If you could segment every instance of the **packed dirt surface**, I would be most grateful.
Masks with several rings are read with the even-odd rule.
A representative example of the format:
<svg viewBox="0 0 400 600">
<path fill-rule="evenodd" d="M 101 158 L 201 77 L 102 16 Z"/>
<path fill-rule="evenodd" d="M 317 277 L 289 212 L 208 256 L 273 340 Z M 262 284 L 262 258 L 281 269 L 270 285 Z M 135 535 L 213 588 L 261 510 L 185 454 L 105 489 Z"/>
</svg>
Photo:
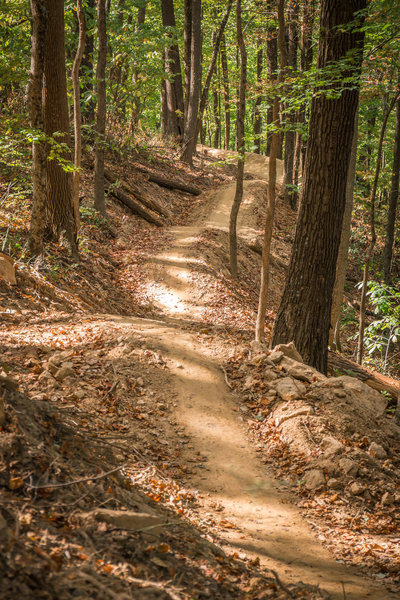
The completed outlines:
<svg viewBox="0 0 400 600">
<path fill-rule="evenodd" d="M 299 363 L 250 344 L 256 308 L 259 255 L 251 248 L 261 233 L 269 159 L 251 153 L 246 160 L 245 192 L 238 223 L 240 280 L 230 280 L 227 250 L 227 227 L 235 186 L 229 179 L 211 190 L 206 170 L 202 176 L 205 191 L 191 212 L 183 195 L 178 201 L 177 225 L 154 230 L 123 218 L 118 232 L 107 233 L 114 242 L 110 260 L 98 262 L 98 273 L 84 262 L 84 292 L 63 291 L 42 276 L 39 264 L 34 279 L 22 267 L 16 279 L 24 293 L 3 286 L 3 399 L 0 403 L 1 498 L 0 537 L 6 549 L 0 562 L 1 598 L 71 598 L 244 598 L 255 600 L 291 598 L 353 600 L 399 598 L 399 528 L 398 459 L 399 430 L 385 414 L 383 398 L 372 399 L 369 416 L 374 425 L 358 419 L 355 430 L 347 432 L 348 422 L 355 414 L 355 405 L 340 382 L 318 396 L 323 377 Z M 272 314 L 279 300 L 293 234 L 294 214 L 279 200 L 277 208 L 277 230 L 272 249 L 272 288 L 267 309 Z M 207 149 L 201 161 L 232 161 L 236 155 Z M 338 537 L 355 536 L 332 555 L 333 539 L 340 548 Z M 369 538 L 362 537 L 369 521 L 372 525 Z M 340 392 L 331 399 L 332 389 Z"/>
</svg>

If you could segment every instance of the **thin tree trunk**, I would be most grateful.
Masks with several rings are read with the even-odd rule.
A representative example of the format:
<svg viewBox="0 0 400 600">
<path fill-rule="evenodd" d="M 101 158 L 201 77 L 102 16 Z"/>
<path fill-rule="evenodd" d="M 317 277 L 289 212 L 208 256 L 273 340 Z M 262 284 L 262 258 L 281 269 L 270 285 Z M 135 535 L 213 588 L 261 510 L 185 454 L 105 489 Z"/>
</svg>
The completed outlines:
<svg viewBox="0 0 400 600">
<path fill-rule="evenodd" d="M 221 58 L 221 64 L 223 84 L 224 94 L 224 112 L 225 118 L 224 141 L 224 149 L 227 150 L 229 149 L 230 136 L 230 101 L 229 80 L 228 61 L 227 63 L 226 46 L 225 37 L 223 34 L 221 41 L 221 50 L 220 54 Z"/>
<path fill-rule="evenodd" d="M 77 51 L 74 62 L 71 76 L 73 85 L 74 105 L 74 160 L 75 170 L 73 176 L 73 200 L 75 227 L 76 233 L 78 234 L 80 225 L 79 204 L 79 186 L 82 148 L 81 125 L 80 87 L 79 75 L 79 71 L 85 47 L 86 29 L 85 16 L 82 5 L 82 0 L 77 0 L 77 16 L 79 24 L 79 38 Z"/>
<path fill-rule="evenodd" d="M 263 343 L 265 335 L 264 331 L 265 327 L 267 297 L 269 285 L 270 250 L 271 244 L 275 212 L 276 194 L 276 165 L 280 135 L 279 132 L 279 99 L 278 94 L 275 90 L 275 95 L 273 101 L 273 118 L 274 130 L 272 134 L 269 159 L 268 201 L 267 206 L 262 253 L 262 260 L 258 309 L 257 313 L 255 333 L 255 340 Z M 281 46 L 284 36 L 284 0 L 278 0 L 278 20 L 279 24 L 278 37 L 278 42 Z M 278 80 L 281 84 L 284 78 L 286 57 L 284 52 L 281 52 L 280 74 Z M 271 82 L 276 82 L 275 74 L 271 74 L 272 78 Z"/>
<path fill-rule="evenodd" d="M 383 275 L 385 283 L 389 285 L 391 281 L 391 269 L 393 249 L 395 225 L 399 193 L 400 163 L 400 99 L 396 104 L 396 118 L 395 133 L 394 150 L 392 172 L 388 214 L 386 228 L 386 235 L 383 259 Z M 398 82 L 400 83 L 400 69 Z"/>
<path fill-rule="evenodd" d="M 364 349 L 365 311 L 366 307 L 369 272 L 370 265 L 376 242 L 375 219 L 375 206 L 377 186 L 382 163 L 383 142 L 387 124 L 388 118 L 396 103 L 400 95 L 400 91 L 397 91 L 387 110 L 382 124 L 379 142 L 374 180 L 370 196 L 370 239 L 366 257 L 361 293 L 360 304 L 359 331 L 357 351 L 357 360 L 358 364 L 362 364 Z"/>
<path fill-rule="evenodd" d="M 95 26 L 96 14 L 96 0 L 88 0 L 84 7 L 85 13 L 85 19 L 87 26 L 87 30 L 84 54 L 82 60 L 82 65 L 84 68 L 85 76 L 82 83 L 82 97 L 88 95 L 91 97 L 83 104 L 83 118 L 85 123 L 94 124 L 96 103 L 93 97 L 93 83 L 94 69 L 93 65 L 94 43 L 94 36 L 93 31 Z"/>
<path fill-rule="evenodd" d="M 131 121 L 131 130 L 133 134 L 136 131 L 138 124 L 142 108 L 141 96 L 137 96 L 134 93 L 133 104 L 133 109 Z M 136 22 L 135 34 L 137 35 L 143 26 L 145 22 L 146 12 L 146 3 L 145 3 L 139 7 L 137 15 Z M 137 62 L 133 69 L 132 82 L 134 89 L 138 86 L 138 81 L 140 72 Z"/>
<path fill-rule="evenodd" d="M 336 267 L 336 275 L 332 297 L 331 320 L 331 325 L 329 335 L 329 345 L 332 349 L 333 345 L 337 351 L 340 351 L 340 338 L 339 334 L 340 324 L 340 312 L 343 300 L 345 280 L 346 280 L 347 260 L 350 241 L 351 223 L 355 177 L 357 153 L 358 129 L 358 108 L 355 119 L 352 147 L 346 188 L 346 203 L 344 212 L 341 237 Z"/>
<path fill-rule="evenodd" d="M 265 338 L 265 326 L 267 299 L 269 283 L 270 252 L 273 228 L 275 211 L 276 179 L 276 166 L 279 137 L 278 130 L 272 134 L 269 161 L 268 198 L 262 253 L 262 261 L 260 287 L 258 307 L 255 332 L 255 340 L 259 342 L 263 342 Z M 279 120 L 279 101 L 277 95 L 274 100 L 273 111 L 274 122 L 276 122 L 278 128 Z"/>
<path fill-rule="evenodd" d="M 277 30 L 275 26 L 272 26 L 275 28 L 268 32 L 267 47 L 267 78 L 269 82 L 275 80 L 278 67 L 278 47 Z M 270 126 L 274 121 L 273 114 L 274 94 L 268 98 L 268 103 L 270 107 L 267 112 L 267 125 Z M 266 153 L 269 157 L 271 147 L 272 137 L 272 133 L 268 131 Z M 271 6 L 271 3 L 269 0 L 268 4 L 269 10 Z M 270 15 L 270 20 L 272 23 L 272 17 Z"/>
<path fill-rule="evenodd" d="M 42 94 L 47 14 L 44 0 L 31 0 L 32 26 L 32 41 L 31 64 L 29 87 L 29 98 L 30 126 L 37 131 L 43 131 Z M 29 251 L 34 257 L 42 252 L 45 226 L 46 184 L 46 154 L 44 141 L 39 139 L 32 144 L 32 181 L 33 203 L 28 244 Z"/>
<path fill-rule="evenodd" d="M 312 36 L 315 12 L 315 0 L 308 0 L 303 6 L 301 44 L 300 61 L 300 67 L 301 73 L 305 73 L 311 68 L 313 59 L 313 43 Z M 301 135 L 300 142 L 301 164 L 303 172 L 305 162 L 306 144 L 307 144 L 305 135 Z M 298 120 L 299 123 L 305 124 L 306 118 L 305 108 L 304 107 L 299 111 Z"/>
<path fill-rule="evenodd" d="M 238 274 L 237 247 L 237 219 L 239 210 L 243 195 L 243 185 L 245 152 L 244 123 L 245 115 L 246 85 L 247 71 L 247 55 L 242 31 L 241 0 L 236 0 L 236 20 L 237 40 L 240 53 L 241 65 L 241 70 L 239 96 L 239 108 L 237 116 L 238 147 L 239 153 L 238 167 L 235 196 L 230 215 L 229 231 L 230 269 L 233 278 L 237 278 Z"/>
<path fill-rule="evenodd" d="M 106 111 L 106 78 L 107 40 L 106 17 L 106 0 L 98 0 L 97 16 L 98 20 L 98 55 L 96 72 L 97 102 L 96 127 L 95 165 L 94 186 L 94 191 L 95 195 L 94 200 L 95 209 L 103 215 L 106 215 L 105 198 L 105 186 L 104 169 L 105 147 Z"/>
<path fill-rule="evenodd" d="M 287 130 L 285 134 L 284 163 L 284 193 L 289 202 L 292 209 L 296 209 L 296 195 L 293 190 L 294 178 L 294 161 L 296 138 L 295 126 L 296 122 L 296 114 L 293 110 L 289 111 L 285 106 L 286 115 Z M 288 22 L 287 29 L 288 33 L 287 60 L 287 66 L 290 71 L 291 76 L 294 76 L 297 70 L 298 29 L 299 7 L 298 0 L 291 0 L 288 11 Z"/>
<path fill-rule="evenodd" d="M 190 94 L 191 66 L 191 56 L 192 34 L 192 0 L 184 0 L 184 84 L 185 88 L 184 97 L 184 123 L 186 123 L 187 119 L 188 106 Z"/>
<path fill-rule="evenodd" d="M 201 95 L 199 107 L 198 126 L 198 132 L 199 134 L 204 111 L 208 96 L 210 85 L 217 61 L 218 54 L 221 42 L 231 9 L 233 0 L 228 0 L 225 12 L 220 24 L 218 32 L 215 36 L 213 42 L 213 49 L 212 54 L 206 76 Z"/>
<path fill-rule="evenodd" d="M 254 111 L 254 140 L 255 152 L 259 154 L 261 153 L 261 140 L 262 118 L 260 110 L 263 95 L 262 94 L 262 79 L 263 57 L 263 49 L 261 45 L 261 40 L 259 36 L 257 43 L 258 50 L 257 51 L 257 65 L 256 70 L 257 84 L 257 88 Z"/>
<path fill-rule="evenodd" d="M 192 0 L 191 15 L 192 19 L 191 32 L 190 81 L 190 88 L 187 111 L 187 116 L 184 129 L 184 133 L 182 149 L 181 160 L 191 165 L 192 164 L 197 142 L 197 127 L 199 103 L 201 84 L 201 52 L 202 48 L 201 31 L 201 8 L 202 4 L 201 0 Z"/>
</svg>

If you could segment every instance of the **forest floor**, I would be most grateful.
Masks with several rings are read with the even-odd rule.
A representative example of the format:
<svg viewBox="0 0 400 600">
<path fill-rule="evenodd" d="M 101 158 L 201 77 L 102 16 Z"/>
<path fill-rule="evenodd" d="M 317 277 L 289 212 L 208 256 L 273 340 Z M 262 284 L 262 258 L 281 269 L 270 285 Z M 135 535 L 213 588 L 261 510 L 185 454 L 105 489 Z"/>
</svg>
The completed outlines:
<svg viewBox="0 0 400 600">
<path fill-rule="evenodd" d="M 234 155 L 203 148 L 192 171 L 179 164 L 171 154 L 145 163 L 148 169 L 194 183 L 204 191 L 200 197 L 158 188 L 136 172 L 137 158 L 109 163 L 121 179 L 133 178 L 172 212 L 171 222 L 162 228 L 152 227 L 110 202 L 108 222 L 99 219 L 85 202 L 82 229 L 82 258 L 75 264 L 56 246 L 32 266 L 18 259 L 17 286 L 0 281 L 2 328 L 2 359 L 4 398 L 0 406 L 0 537 L 5 550 L 0 559 L 0 598 L 14 598 L 21 593 L 30 598 L 283 598 L 396 599 L 400 591 L 399 473 L 400 429 L 377 408 L 380 400 L 369 399 L 369 423 L 340 392 L 332 404 L 326 394 L 313 411 L 303 401 L 315 392 L 315 384 L 305 383 L 302 396 L 285 404 L 265 389 L 265 367 L 277 379 L 285 370 L 271 362 L 267 351 L 255 355 L 251 342 L 256 310 L 260 257 L 251 249 L 262 230 L 268 164 L 266 158 L 249 154 L 246 164 L 245 194 L 239 218 L 239 279 L 230 280 L 227 247 L 227 226 L 234 190 Z M 272 268 L 267 327 L 271 327 L 281 293 L 295 225 L 295 214 L 279 199 L 272 253 Z M 4 231 L 24 239 L 30 206 L 13 205 L 12 221 L 4 224 Z M 337 443 L 327 462 L 320 448 L 329 436 Z M 309 473 L 323 472 L 323 481 L 312 484 Z M 91 197 L 91 174 L 87 174 L 84 193 Z M 296 419 L 282 417 L 284 410 L 296 408 Z M 299 449 L 298 442 L 306 425 L 309 437 Z M 366 451 L 373 441 L 383 456 Z M 351 434 L 346 429 L 344 415 L 354 422 Z M 337 471 L 337 464 L 344 460 L 350 472 Z M 284 428 L 296 420 L 297 430 Z"/>
</svg>

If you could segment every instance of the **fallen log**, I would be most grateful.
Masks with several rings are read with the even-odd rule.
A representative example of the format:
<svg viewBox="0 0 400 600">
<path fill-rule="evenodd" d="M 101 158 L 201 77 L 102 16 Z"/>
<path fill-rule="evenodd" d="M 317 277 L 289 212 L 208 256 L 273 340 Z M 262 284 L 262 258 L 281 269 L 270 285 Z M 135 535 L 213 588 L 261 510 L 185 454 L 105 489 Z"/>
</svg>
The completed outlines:
<svg viewBox="0 0 400 600">
<path fill-rule="evenodd" d="M 125 193 L 121 189 L 113 187 L 109 184 L 106 183 L 105 188 L 106 191 L 117 199 L 123 204 L 129 208 L 130 210 L 150 223 L 154 224 L 159 227 L 161 227 L 165 224 L 154 214 L 145 208 L 132 198 Z"/>
<path fill-rule="evenodd" d="M 170 189 L 174 189 L 188 193 L 192 195 L 199 195 L 202 193 L 200 189 L 196 187 L 189 184 L 185 184 L 175 180 L 168 179 L 159 175 L 154 174 L 145 168 L 136 166 L 136 169 L 141 172 L 146 174 L 151 182 L 155 183 L 160 186 Z"/>
<path fill-rule="evenodd" d="M 372 388 L 380 392 L 383 391 L 387 392 L 394 400 L 398 399 L 400 387 L 399 386 L 399 382 L 391 378 L 376 372 L 369 371 L 369 370 L 346 358 L 331 351 L 328 352 L 328 372 L 332 374 L 338 371 L 341 374 L 347 374 L 359 379 Z"/>
<path fill-rule="evenodd" d="M 107 180 L 114 184 L 120 182 L 121 187 L 122 187 L 128 192 L 132 195 L 142 204 L 146 207 L 164 217 L 170 220 L 172 216 L 169 210 L 161 205 L 158 201 L 147 196 L 136 186 L 118 178 L 109 168 L 105 168 L 104 172 Z"/>
</svg>

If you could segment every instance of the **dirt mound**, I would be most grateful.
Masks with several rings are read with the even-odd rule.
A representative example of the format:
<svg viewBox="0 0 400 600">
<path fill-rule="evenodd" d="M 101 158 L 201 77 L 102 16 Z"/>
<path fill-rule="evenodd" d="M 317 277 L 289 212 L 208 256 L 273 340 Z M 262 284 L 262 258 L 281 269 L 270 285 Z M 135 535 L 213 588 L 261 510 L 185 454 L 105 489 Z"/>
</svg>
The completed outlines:
<svg viewBox="0 0 400 600">
<path fill-rule="evenodd" d="M 304 499 L 298 505 L 309 510 L 313 517 L 322 517 L 326 522 L 317 528 L 330 532 L 331 540 L 344 531 L 354 537 L 353 552 L 342 556 L 340 544 L 330 544 L 339 558 L 372 569 L 377 577 L 399 583 L 400 554 L 399 550 L 400 516 L 400 429 L 385 412 L 387 400 L 379 393 L 352 376 L 326 377 L 301 362 L 301 358 L 292 345 L 279 347 L 270 352 L 254 342 L 249 357 L 236 358 L 226 365 L 230 380 L 246 403 L 243 407 L 244 412 L 251 411 L 254 416 L 247 422 L 261 444 L 265 462 L 272 465 L 279 475 L 288 480 L 286 484 Z M 329 535 L 321 537 L 329 543 Z"/>
</svg>

